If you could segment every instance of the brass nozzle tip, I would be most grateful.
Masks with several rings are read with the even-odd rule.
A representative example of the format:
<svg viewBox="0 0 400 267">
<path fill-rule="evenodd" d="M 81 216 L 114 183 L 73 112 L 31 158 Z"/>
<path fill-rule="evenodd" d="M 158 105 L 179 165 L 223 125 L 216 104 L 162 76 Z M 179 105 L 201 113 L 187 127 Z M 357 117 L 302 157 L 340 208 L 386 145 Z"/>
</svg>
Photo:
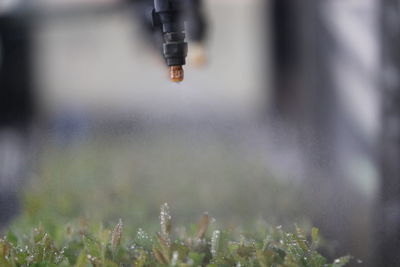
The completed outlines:
<svg viewBox="0 0 400 267">
<path fill-rule="evenodd" d="M 174 66 L 170 66 L 170 78 L 172 82 L 182 82 L 184 78 L 184 71 L 181 65 L 178 65 Z"/>
</svg>

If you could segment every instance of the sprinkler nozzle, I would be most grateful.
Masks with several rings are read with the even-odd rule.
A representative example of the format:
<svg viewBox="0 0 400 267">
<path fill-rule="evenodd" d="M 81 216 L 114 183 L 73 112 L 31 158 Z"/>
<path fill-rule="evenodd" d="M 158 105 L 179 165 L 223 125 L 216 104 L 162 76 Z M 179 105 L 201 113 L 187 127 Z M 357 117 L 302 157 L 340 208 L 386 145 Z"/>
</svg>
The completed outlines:
<svg viewBox="0 0 400 267">
<path fill-rule="evenodd" d="M 188 45 L 184 38 L 186 37 L 185 30 L 185 23 L 182 14 L 183 2 L 187 0 L 154 0 L 153 21 L 154 26 L 158 27 L 163 36 L 162 52 L 166 62 L 166 65 L 170 67 L 170 78 L 172 82 L 179 82 L 183 81 L 184 73 L 182 66 L 186 64 L 186 58 L 188 50 Z"/>
<path fill-rule="evenodd" d="M 182 67 L 182 65 L 176 65 L 174 66 L 170 66 L 170 78 L 172 82 L 182 82 L 184 78 L 184 71 Z"/>
</svg>

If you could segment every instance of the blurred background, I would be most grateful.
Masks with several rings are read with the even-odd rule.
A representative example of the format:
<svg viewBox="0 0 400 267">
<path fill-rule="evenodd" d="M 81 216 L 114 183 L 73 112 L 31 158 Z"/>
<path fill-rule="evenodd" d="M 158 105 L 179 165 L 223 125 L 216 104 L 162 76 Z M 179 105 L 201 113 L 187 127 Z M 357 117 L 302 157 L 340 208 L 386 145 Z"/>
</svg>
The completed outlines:
<svg viewBox="0 0 400 267">
<path fill-rule="evenodd" d="M 400 54 L 398 50 L 400 39 L 399 1 L 317 0 L 203 0 L 197 8 L 192 32 L 199 34 L 190 40 L 185 82 L 169 83 L 168 73 L 147 19 L 151 11 L 145 1 L 91 0 L 38 0 L 26 1 L 0 0 L 0 227 L 22 233 L 41 222 L 49 228 L 81 218 L 114 223 L 120 217 L 133 231 L 140 227 L 151 228 L 155 224 L 160 203 L 168 202 L 178 223 L 194 222 L 204 210 L 226 225 L 251 229 L 257 220 L 293 227 L 294 223 L 317 226 L 328 241 L 324 249 L 332 257 L 351 253 L 362 266 L 394 266 L 399 262 L 400 232 L 400 112 L 398 103 L 400 95 Z"/>
</svg>

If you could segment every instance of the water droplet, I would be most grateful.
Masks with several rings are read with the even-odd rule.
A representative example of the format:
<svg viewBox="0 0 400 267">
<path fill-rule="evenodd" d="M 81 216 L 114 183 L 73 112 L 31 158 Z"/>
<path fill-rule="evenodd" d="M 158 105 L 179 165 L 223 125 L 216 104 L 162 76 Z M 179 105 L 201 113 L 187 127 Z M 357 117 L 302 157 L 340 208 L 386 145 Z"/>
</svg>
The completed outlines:
<svg viewBox="0 0 400 267">
<path fill-rule="evenodd" d="M 172 257 L 171 265 L 174 266 L 176 266 L 178 261 L 178 257 L 179 255 L 177 251 L 174 251 Z"/>
<path fill-rule="evenodd" d="M 137 239 L 142 240 L 151 240 L 150 236 L 141 228 L 139 228 L 137 232 Z"/>
<path fill-rule="evenodd" d="M 220 234 L 222 233 L 218 230 L 215 230 L 213 233 L 211 240 L 211 253 L 213 256 L 214 257 L 217 255 L 218 251 L 219 244 L 220 238 Z"/>
<path fill-rule="evenodd" d="M 171 218 L 169 205 L 167 203 L 163 203 L 165 204 L 161 205 L 160 212 L 160 217 L 161 231 L 164 236 L 165 237 L 169 236 L 171 229 Z"/>
</svg>

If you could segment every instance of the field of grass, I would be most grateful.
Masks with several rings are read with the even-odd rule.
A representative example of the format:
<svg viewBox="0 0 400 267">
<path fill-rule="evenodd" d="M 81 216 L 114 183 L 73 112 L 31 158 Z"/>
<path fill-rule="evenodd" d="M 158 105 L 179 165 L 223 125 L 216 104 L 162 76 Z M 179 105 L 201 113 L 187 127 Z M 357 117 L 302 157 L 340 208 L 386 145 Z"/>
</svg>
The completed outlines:
<svg viewBox="0 0 400 267">
<path fill-rule="evenodd" d="M 23 235 L 19 237 L 10 232 L 0 241 L 0 264 L 5 267 L 22 266 L 74 266 L 78 267 L 91 266 L 194 266 L 206 266 L 210 267 L 225 266 L 258 266 L 262 267 L 271 266 L 338 267 L 346 265 L 351 260 L 348 256 L 337 259 L 331 264 L 321 255 L 317 251 L 319 240 L 318 229 L 312 228 L 309 241 L 304 231 L 296 227 L 295 233 L 284 232 L 280 226 L 274 228 L 266 225 L 260 225 L 251 232 L 238 232 L 233 229 L 217 229 L 209 230 L 210 218 L 206 213 L 201 217 L 197 225 L 173 229 L 169 206 L 163 203 L 160 214 L 160 230 L 155 234 L 149 234 L 139 228 L 136 235 L 125 237 L 121 219 L 112 230 L 105 228 L 101 225 L 96 227 L 83 220 L 75 226 L 69 225 L 60 233 L 59 240 L 55 241 L 42 225 L 33 229 L 30 235 Z"/>
<path fill-rule="evenodd" d="M 190 132 L 177 135 L 163 129 L 156 132 L 137 133 L 133 135 L 113 134 L 112 141 L 104 136 L 93 136 L 65 145 L 50 140 L 42 152 L 35 176 L 21 190 L 22 208 L 21 213 L 10 225 L 8 234 L 0 242 L 0 266 L 214 266 L 342 266 L 348 261 L 347 257 L 339 259 L 331 265 L 316 251 L 319 238 L 316 229 L 312 230 L 302 213 L 304 210 L 302 192 L 297 186 L 286 181 L 278 181 L 269 174 L 261 155 L 243 153 L 243 147 L 238 148 L 237 140 L 219 136 L 199 136 Z M 175 225 L 184 227 L 172 227 L 169 208 L 165 205 L 159 217 L 159 205 L 166 202 L 171 204 Z M 205 210 L 210 213 L 201 217 L 199 224 L 193 224 Z M 296 222 L 301 227 L 294 227 Z"/>
</svg>

